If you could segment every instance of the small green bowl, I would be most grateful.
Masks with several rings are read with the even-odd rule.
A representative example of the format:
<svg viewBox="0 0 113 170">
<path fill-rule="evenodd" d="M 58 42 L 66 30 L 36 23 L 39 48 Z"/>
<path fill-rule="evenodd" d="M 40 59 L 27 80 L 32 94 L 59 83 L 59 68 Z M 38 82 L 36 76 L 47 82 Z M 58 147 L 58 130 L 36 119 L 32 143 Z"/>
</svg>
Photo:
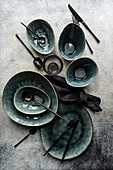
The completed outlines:
<svg viewBox="0 0 113 170">
<path fill-rule="evenodd" d="M 67 69 L 65 78 L 67 83 L 71 86 L 76 87 L 84 87 L 88 85 L 92 82 L 93 82 L 98 72 L 98 68 L 96 64 L 92 59 L 85 57 L 83 58 L 81 58 L 76 60 L 69 64 L 69 65 Z"/>
<path fill-rule="evenodd" d="M 61 54 L 64 59 L 69 60 L 71 61 L 76 59 L 80 57 L 83 53 L 85 49 L 85 36 L 83 30 L 77 25 L 73 23 L 71 23 L 67 25 L 62 32 L 59 39 L 59 50 Z"/>
<path fill-rule="evenodd" d="M 32 92 L 32 93 L 36 99 L 47 107 L 51 106 L 50 105 L 50 99 L 48 95 L 43 91 L 39 89 L 32 86 L 24 86 L 20 88 L 15 92 L 13 100 L 14 104 L 14 105 L 16 108 L 16 109 L 25 114 L 36 115 L 44 112 L 45 111 L 47 110 L 42 106 L 39 104 L 33 99 L 30 101 L 25 101 L 27 100 L 23 99 L 23 96 L 22 96 L 25 91 L 29 91 Z"/>
<path fill-rule="evenodd" d="M 32 31 L 40 37 L 43 37 L 45 39 L 45 43 L 39 43 L 38 38 L 37 36 L 32 33 L 32 32 L 27 29 L 26 28 L 27 36 L 27 37 L 31 46 L 38 52 L 41 54 L 46 54 L 44 55 L 51 53 L 53 51 L 54 47 L 54 40 L 55 42 L 54 34 L 53 30 L 49 23 L 44 20 L 40 19 L 36 19 L 38 20 L 35 20 L 29 23 L 28 26 Z"/>
</svg>

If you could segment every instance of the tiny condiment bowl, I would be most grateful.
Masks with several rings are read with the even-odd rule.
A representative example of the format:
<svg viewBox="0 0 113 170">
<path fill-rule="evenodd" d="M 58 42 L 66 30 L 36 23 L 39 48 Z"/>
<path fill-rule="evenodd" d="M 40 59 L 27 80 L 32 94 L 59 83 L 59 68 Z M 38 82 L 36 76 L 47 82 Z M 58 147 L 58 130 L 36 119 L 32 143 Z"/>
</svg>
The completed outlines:
<svg viewBox="0 0 113 170">
<path fill-rule="evenodd" d="M 52 54 L 53 55 L 46 56 L 44 60 L 43 61 L 43 68 L 46 73 L 50 75 L 56 75 L 60 73 L 62 71 L 63 67 L 63 62 L 59 56 Z"/>
<path fill-rule="evenodd" d="M 96 63 L 91 59 L 87 57 L 83 57 L 83 58 L 78 59 L 70 63 L 66 71 L 66 75 L 65 77 L 66 81 L 70 86 L 77 87 L 84 87 L 88 85 L 92 82 L 93 82 L 98 72 L 98 68 Z"/>
</svg>

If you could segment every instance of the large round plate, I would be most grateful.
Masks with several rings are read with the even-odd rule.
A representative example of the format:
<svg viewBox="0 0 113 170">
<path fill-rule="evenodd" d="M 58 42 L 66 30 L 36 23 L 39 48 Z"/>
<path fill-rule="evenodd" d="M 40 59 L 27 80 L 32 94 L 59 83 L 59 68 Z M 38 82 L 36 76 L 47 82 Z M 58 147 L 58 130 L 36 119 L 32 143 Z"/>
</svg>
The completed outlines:
<svg viewBox="0 0 113 170">
<path fill-rule="evenodd" d="M 49 81 L 43 76 L 38 73 L 33 72 L 29 71 L 24 71 L 26 72 L 21 72 L 17 74 L 10 79 L 6 85 L 4 89 L 3 96 L 3 106 L 5 110 L 5 111 L 11 119 L 18 123 L 22 125 L 31 126 L 40 126 L 50 122 L 55 116 L 54 114 L 49 111 L 47 111 L 43 113 L 41 113 L 41 115 L 34 116 L 26 115 L 18 111 L 14 106 L 13 101 L 14 93 L 20 88 L 24 86 L 33 86 L 42 90 L 50 97 L 51 103 L 50 108 L 55 112 L 57 112 L 58 105 L 58 101 L 56 93 L 53 87 Z"/>
<path fill-rule="evenodd" d="M 72 104 L 70 104 L 66 105 L 62 104 L 59 106 L 58 113 L 59 114 L 68 122 L 74 119 L 75 121 L 78 120 L 79 120 L 79 122 L 75 131 L 74 135 L 72 139 L 65 157 L 65 160 L 77 157 L 85 151 L 90 143 L 92 138 L 93 130 L 92 122 L 89 113 L 85 109 Z M 56 140 L 66 129 L 66 127 L 67 123 L 64 121 L 56 117 L 54 121 L 44 127 L 41 128 L 41 136 L 44 147 L 47 150 Z M 73 130 L 70 130 L 60 139 L 58 143 L 54 145 L 54 147 L 50 150 L 49 154 L 58 159 L 62 159 L 63 154 L 67 143 L 71 132 Z"/>
</svg>

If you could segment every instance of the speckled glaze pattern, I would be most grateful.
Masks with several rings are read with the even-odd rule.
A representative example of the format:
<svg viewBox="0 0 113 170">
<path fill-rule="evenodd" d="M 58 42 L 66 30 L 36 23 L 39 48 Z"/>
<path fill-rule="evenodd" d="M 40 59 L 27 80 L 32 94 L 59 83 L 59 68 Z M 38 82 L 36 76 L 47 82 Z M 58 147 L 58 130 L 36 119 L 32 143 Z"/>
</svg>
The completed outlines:
<svg viewBox="0 0 113 170">
<path fill-rule="evenodd" d="M 93 82 L 98 72 L 98 68 L 96 63 L 91 59 L 86 57 L 84 57 L 79 59 L 78 59 L 74 61 L 71 63 L 70 64 L 67 69 L 65 77 L 66 81 L 70 86 L 77 87 L 84 87 L 88 85 L 92 82 Z M 76 78 L 75 73 L 76 70 L 80 68 L 83 68 L 85 70 L 86 74 L 84 78 L 82 79 L 80 79 Z"/>
<path fill-rule="evenodd" d="M 51 103 L 50 108 L 55 112 L 57 112 L 58 104 L 58 99 L 55 91 L 52 85 L 51 84 L 45 77 L 38 73 L 30 71 L 23 71 L 25 72 L 21 72 L 12 77 L 7 83 L 4 89 L 3 94 L 3 106 L 5 111 L 10 118 L 14 121 L 22 125 L 29 126 L 40 126 L 50 122 L 55 116 L 54 114 L 49 111 L 47 111 L 39 115 L 26 115 L 18 111 L 15 107 L 13 103 L 13 98 L 16 91 L 20 88 L 24 86 L 32 86 L 40 89 L 46 93 L 50 97 Z"/>
<path fill-rule="evenodd" d="M 38 37 L 26 29 L 27 37 L 31 46 L 38 52 L 41 54 L 48 54 L 52 52 L 54 48 L 54 40 L 55 42 L 54 34 L 53 30 L 49 23 L 44 20 L 40 19 L 36 19 L 38 20 L 35 20 L 29 23 L 28 26 L 28 27 L 40 37 L 44 37 L 45 38 L 45 42 L 46 43 L 42 44 L 38 42 Z"/>
<path fill-rule="evenodd" d="M 93 127 L 91 118 L 88 112 L 88 111 L 81 107 L 77 106 L 73 104 L 60 104 L 58 111 L 58 115 L 59 114 L 68 122 L 74 119 L 75 121 L 78 120 L 79 120 L 79 122 L 76 129 L 73 137 L 70 144 L 69 148 L 65 157 L 65 160 L 77 157 L 85 151 L 89 145 L 91 141 L 93 133 Z M 55 141 L 66 129 L 67 123 L 64 121 L 56 117 L 54 121 L 44 127 L 41 128 L 41 136 L 44 148 L 45 148 L 46 151 Z M 62 159 L 63 154 L 67 143 L 72 130 L 68 131 L 62 138 L 62 139 L 59 140 L 57 144 L 55 144 L 53 148 L 50 150 L 49 154 L 58 159 Z"/>
<path fill-rule="evenodd" d="M 61 54 L 64 59 L 72 61 L 72 60 L 76 60 L 75 59 L 80 57 L 83 53 L 85 49 L 85 37 L 84 33 L 81 28 L 77 25 L 73 23 L 71 23 L 67 25 L 62 32 L 59 39 L 59 50 Z M 65 53 L 64 47 L 66 43 L 70 43 L 74 44 L 75 48 L 75 52 L 71 54 L 69 54 Z"/>
<path fill-rule="evenodd" d="M 35 101 L 34 98 L 36 98 L 36 99 L 47 107 L 51 106 L 50 105 L 50 99 L 48 95 L 43 91 L 37 88 L 32 87 L 34 86 L 29 87 L 31 86 L 25 86 L 21 88 L 20 88 L 15 92 L 14 97 L 14 101 L 13 99 L 14 105 L 16 108 L 16 109 L 25 114 L 36 115 L 44 112 L 45 110 L 46 112 L 46 109 Z M 31 91 L 34 96 L 32 100 L 31 101 L 27 101 L 22 97 L 24 96 L 22 96 L 25 91 Z"/>
</svg>

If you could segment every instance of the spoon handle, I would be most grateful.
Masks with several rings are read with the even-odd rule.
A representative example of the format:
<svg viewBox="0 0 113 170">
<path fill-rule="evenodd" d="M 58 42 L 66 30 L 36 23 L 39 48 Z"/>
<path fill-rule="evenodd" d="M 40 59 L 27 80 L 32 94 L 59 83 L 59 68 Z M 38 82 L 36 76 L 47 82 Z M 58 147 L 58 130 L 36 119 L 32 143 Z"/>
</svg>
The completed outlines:
<svg viewBox="0 0 113 170">
<path fill-rule="evenodd" d="M 70 129 L 68 129 L 62 133 L 59 137 L 50 147 L 44 154 L 43 156 L 45 156 L 52 148 L 62 137 L 65 133 L 68 133 L 66 132 Z"/>
<path fill-rule="evenodd" d="M 34 35 L 38 37 L 39 40 L 39 36 L 28 27 L 24 24 L 21 22 L 21 24 L 34 34 Z"/>
<path fill-rule="evenodd" d="M 63 117 L 56 113 L 52 110 L 44 105 L 40 102 L 38 100 L 34 99 L 35 101 L 48 110 L 63 120 L 65 120 Z"/>
<path fill-rule="evenodd" d="M 20 38 L 17 33 L 16 35 L 15 35 L 24 46 L 32 57 L 35 58 L 35 57 L 28 47 L 24 44 L 24 43 Z"/>
<path fill-rule="evenodd" d="M 37 132 L 37 128 L 33 128 L 29 130 L 29 134 L 27 135 L 14 146 L 15 147 L 16 147 L 23 141 L 31 135 L 33 135 Z"/>
<path fill-rule="evenodd" d="M 30 133 L 27 135 L 14 146 L 15 147 L 16 147 L 27 138 L 29 137 Z"/>
</svg>

